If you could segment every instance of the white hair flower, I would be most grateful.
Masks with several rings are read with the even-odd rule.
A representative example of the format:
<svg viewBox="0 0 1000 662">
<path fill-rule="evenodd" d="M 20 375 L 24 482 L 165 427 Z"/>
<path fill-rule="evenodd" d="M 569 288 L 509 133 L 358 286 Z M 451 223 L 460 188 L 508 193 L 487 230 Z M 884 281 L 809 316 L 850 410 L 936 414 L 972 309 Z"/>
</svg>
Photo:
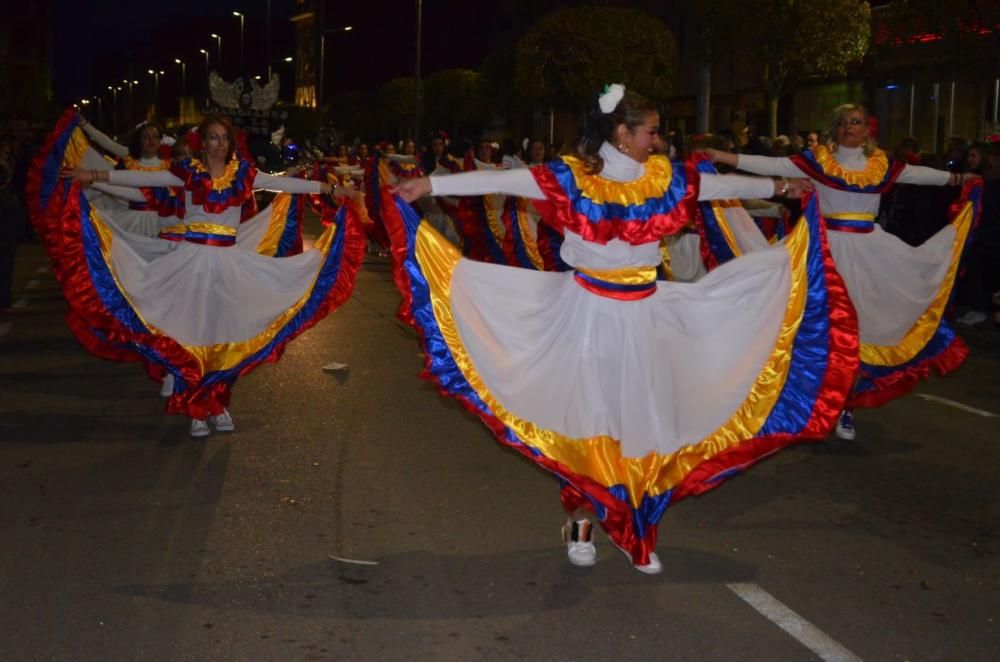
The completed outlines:
<svg viewBox="0 0 1000 662">
<path fill-rule="evenodd" d="M 626 88 L 621 84 L 615 83 L 605 87 L 598 99 L 599 105 L 602 113 L 607 114 L 613 112 L 623 97 Z"/>
</svg>

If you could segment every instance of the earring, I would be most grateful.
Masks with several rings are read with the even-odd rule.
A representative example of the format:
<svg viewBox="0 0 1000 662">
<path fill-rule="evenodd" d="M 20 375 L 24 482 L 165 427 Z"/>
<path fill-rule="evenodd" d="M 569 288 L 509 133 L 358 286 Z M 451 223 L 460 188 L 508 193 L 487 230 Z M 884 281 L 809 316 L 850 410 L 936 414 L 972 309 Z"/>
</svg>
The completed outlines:
<svg viewBox="0 0 1000 662">
<path fill-rule="evenodd" d="M 622 143 L 619 143 L 618 148 L 618 150 L 622 153 L 626 153 L 628 150 L 627 146 Z"/>
</svg>

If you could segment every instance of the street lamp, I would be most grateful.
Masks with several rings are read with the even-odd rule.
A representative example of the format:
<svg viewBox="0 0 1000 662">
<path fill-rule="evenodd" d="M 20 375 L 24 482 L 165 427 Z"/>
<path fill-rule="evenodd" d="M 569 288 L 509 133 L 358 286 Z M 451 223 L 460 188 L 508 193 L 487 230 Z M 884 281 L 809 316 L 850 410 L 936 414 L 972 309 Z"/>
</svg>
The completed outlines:
<svg viewBox="0 0 1000 662">
<path fill-rule="evenodd" d="M 175 63 L 180 64 L 182 68 L 182 77 L 181 96 L 185 96 L 186 92 L 186 63 L 179 59 L 175 57 Z"/>
<path fill-rule="evenodd" d="M 117 135 L 117 94 L 118 88 L 113 86 L 108 85 L 107 89 L 112 92 L 113 97 L 112 116 L 112 133 Z"/>
<path fill-rule="evenodd" d="M 415 86 L 414 133 L 413 138 L 415 142 L 419 141 L 421 113 L 420 114 L 421 92 L 421 62 L 422 14 L 422 0 L 417 0 L 416 42 Z"/>
<path fill-rule="evenodd" d="M 154 106 L 158 111 L 159 95 L 159 91 L 158 82 L 159 76 L 164 74 L 164 72 L 151 69 L 147 72 L 154 77 Z"/>
<path fill-rule="evenodd" d="M 323 107 L 325 68 L 325 37 L 327 33 L 349 32 L 353 30 L 353 26 L 348 25 L 339 28 L 327 29 L 322 31 L 321 36 L 319 64 L 319 93 L 317 99 L 317 107 L 321 109 Z"/>
<path fill-rule="evenodd" d="M 222 46 L 222 39 L 220 35 L 213 33 L 209 36 L 217 41 L 217 52 L 218 66 L 221 72 L 222 66 L 221 50 Z"/>
<path fill-rule="evenodd" d="M 233 16 L 240 18 L 240 70 L 239 75 L 242 76 L 244 69 L 244 38 L 245 16 L 241 13 L 233 10 Z"/>
<path fill-rule="evenodd" d="M 123 84 L 128 87 L 128 118 L 130 123 L 134 117 L 133 85 L 132 81 L 127 80 L 123 80 Z"/>
</svg>

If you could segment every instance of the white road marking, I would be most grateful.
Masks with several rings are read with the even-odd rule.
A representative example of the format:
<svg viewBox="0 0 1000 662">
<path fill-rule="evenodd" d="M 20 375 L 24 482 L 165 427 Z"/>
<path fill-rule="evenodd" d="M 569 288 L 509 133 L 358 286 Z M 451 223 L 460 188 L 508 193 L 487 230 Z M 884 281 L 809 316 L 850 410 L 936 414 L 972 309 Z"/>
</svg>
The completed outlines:
<svg viewBox="0 0 1000 662">
<path fill-rule="evenodd" d="M 337 362 L 333 362 L 324 366 L 323 367 L 323 372 L 336 372 L 346 370 L 350 367 L 346 364 Z"/>
<path fill-rule="evenodd" d="M 0 323 L 0 337 L 5 336 L 9 332 L 13 325 L 13 323 L 9 322 Z"/>
<path fill-rule="evenodd" d="M 42 274 L 48 272 L 48 267 L 43 265 L 37 268 L 36 273 Z"/>
<path fill-rule="evenodd" d="M 733 583 L 725 585 L 739 597 L 826 662 L 861 662 L 861 659 L 842 646 L 757 585 L 750 583 Z"/>
<path fill-rule="evenodd" d="M 13 309 L 21 309 L 26 308 L 28 304 L 28 300 L 23 297 L 13 303 L 11 307 Z"/>
<path fill-rule="evenodd" d="M 31 289 L 35 289 L 40 285 L 40 281 L 36 279 L 34 279 L 29 281 L 26 285 L 26 289 L 31 290 Z"/>
<path fill-rule="evenodd" d="M 360 565 L 373 566 L 377 566 L 379 563 L 375 561 L 352 559 L 331 555 L 328 557 L 332 560 L 344 563 Z"/>
<path fill-rule="evenodd" d="M 1000 415 L 984 410 L 973 407 L 945 398 L 929 394 L 917 393 L 916 396 L 925 400 L 935 402 L 970 413 L 984 417 L 993 418 L 1000 416 Z"/>
</svg>

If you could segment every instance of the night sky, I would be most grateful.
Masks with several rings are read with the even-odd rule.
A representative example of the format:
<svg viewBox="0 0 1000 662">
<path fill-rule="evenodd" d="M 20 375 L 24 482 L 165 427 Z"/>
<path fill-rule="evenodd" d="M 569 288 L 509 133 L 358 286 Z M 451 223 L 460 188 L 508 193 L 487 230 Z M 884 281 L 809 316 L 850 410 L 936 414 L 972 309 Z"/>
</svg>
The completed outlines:
<svg viewBox="0 0 1000 662">
<path fill-rule="evenodd" d="M 212 69 L 220 70 L 226 79 L 235 78 L 239 68 L 239 19 L 231 14 L 235 10 L 246 14 L 245 53 L 247 74 L 264 74 L 268 65 L 265 48 L 267 0 L 171 0 L 150 5 L 133 4 L 140 9 L 123 13 L 126 3 L 105 1 L 52 0 L 52 53 L 55 99 L 63 104 L 105 90 L 108 84 L 134 79 L 147 86 L 153 85 L 147 69 L 161 69 L 160 88 L 165 96 L 180 92 L 180 69 L 173 58 L 187 61 L 188 92 L 201 90 L 205 75 L 204 55 L 197 51 L 202 48 L 209 50 Z M 351 3 L 328 0 L 327 29 L 351 25 L 354 31 L 327 36 L 328 67 L 338 72 L 335 88 L 346 90 L 372 90 L 393 77 L 414 75 L 416 0 L 369 0 Z M 499 6 L 483 2 L 444 0 L 424 0 L 423 75 L 451 67 L 478 69 L 484 58 L 497 46 L 515 42 L 538 16 L 561 6 L 579 4 L 552 0 L 509 0 Z M 294 52 L 294 25 L 288 20 L 296 11 L 296 0 L 271 0 L 272 67 L 287 82 L 292 76 L 291 66 L 280 61 Z M 222 67 L 216 61 L 216 42 L 209 36 L 212 32 L 222 35 Z"/>
</svg>

